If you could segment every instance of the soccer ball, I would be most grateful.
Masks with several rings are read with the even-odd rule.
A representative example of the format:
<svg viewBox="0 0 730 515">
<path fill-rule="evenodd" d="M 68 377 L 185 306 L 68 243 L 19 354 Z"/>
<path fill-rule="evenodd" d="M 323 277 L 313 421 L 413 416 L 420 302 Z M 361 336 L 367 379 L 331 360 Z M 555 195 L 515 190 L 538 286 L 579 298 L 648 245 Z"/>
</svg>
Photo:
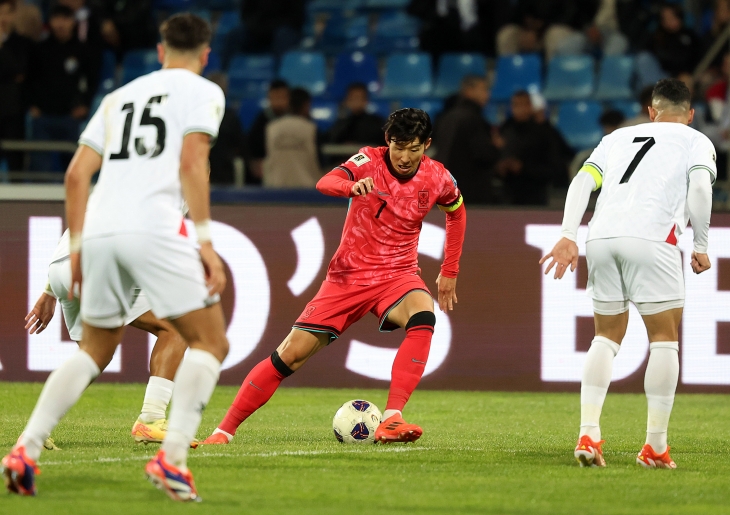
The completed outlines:
<svg viewBox="0 0 730 515">
<path fill-rule="evenodd" d="M 375 432 L 381 421 L 382 416 L 380 410 L 371 402 L 364 400 L 352 400 L 343 404 L 336 413 L 333 420 L 333 428 L 334 434 L 338 441 L 342 443 L 356 444 L 365 443 L 375 443 Z"/>
</svg>

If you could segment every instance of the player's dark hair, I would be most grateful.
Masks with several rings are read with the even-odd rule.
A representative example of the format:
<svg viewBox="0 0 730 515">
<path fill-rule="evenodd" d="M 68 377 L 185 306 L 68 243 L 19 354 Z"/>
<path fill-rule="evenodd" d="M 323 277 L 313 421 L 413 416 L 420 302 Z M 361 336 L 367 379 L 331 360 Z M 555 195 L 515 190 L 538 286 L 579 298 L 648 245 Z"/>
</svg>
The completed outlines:
<svg viewBox="0 0 730 515">
<path fill-rule="evenodd" d="M 432 123 L 429 115 L 424 110 L 413 108 L 404 108 L 391 113 L 383 127 L 387 140 L 399 143 L 409 143 L 418 139 L 419 143 L 424 143 L 431 137 L 432 129 Z"/>
<path fill-rule="evenodd" d="M 359 82 L 353 82 L 348 85 L 346 92 L 348 94 L 353 91 L 362 91 L 367 95 L 369 95 L 369 91 L 365 83 Z"/>
<path fill-rule="evenodd" d="M 619 125 L 624 122 L 625 118 L 624 114 L 620 111 L 615 109 L 610 109 L 601 114 L 599 120 L 599 124 L 602 126 L 615 127 Z"/>
<path fill-rule="evenodd" d="M 691 101 L 691 94 L 686 84 L 680 80 L 671 78 L 658 81 L 654 87 L 652 95 L 652 102 L 653 102 L 659 99 L 664 99 L 677 106 L 685 105 L 689 105 Z"/>
<path fill-rule="evenodd" d="M 49 19 L 60 16 L 61 17 L 71 18 L 75 18 L 75 14 L 73 10 L 69 7 L 62 5 L 57 4 L 50 9 L 49 15 Z"/>
<path fill-rule="evenodd" d="M 172 16 L 163 22 L 160 28 L 160 32 L 163 42 L 172 49 L 184 52 L 195 51 L 204 46 L 209 45 L 212 35 L 212 31 L 209 23 L 202 18 L 192 13 L 180 13 Z"/>
<path fill-rule="evenodd" d="M 311 101 L 311 97 L 310 93 L 306 90 L 302 88 L 293 88 L 290 93 L 290 111 L 294 114 L 304 115 L 307 114 L 305 110 Z"/>
<path fill-rule="evenodd" d="M 289 86 L 287 82 L 281 79 L 275 79 L 270 82 L 268 91 L 272 91 L 280 89 L 289 89 Z"/>
</svg>

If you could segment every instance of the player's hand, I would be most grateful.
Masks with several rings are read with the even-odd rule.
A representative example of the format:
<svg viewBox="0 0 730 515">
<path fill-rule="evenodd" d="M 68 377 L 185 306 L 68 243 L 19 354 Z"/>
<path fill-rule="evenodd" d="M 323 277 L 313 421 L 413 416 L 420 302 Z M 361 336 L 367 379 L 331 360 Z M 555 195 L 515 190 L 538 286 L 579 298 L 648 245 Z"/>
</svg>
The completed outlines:
<svg viewBox="0 0 730 515">
<path fill-rule="evenodd" d="M 72 279 L 68 294 L 68 300 L 73 300 L 75 296 L 80 297 L 81 285 L 82 280 L 81 263 L 80 253 L 70 253 L 71 271 L 71 277 Z"/>
<path fill-rule="evenodd" d="M 699 274 L 711 268 L 711 264 L 709 258 L 707 254 L 697 253 L 693 251 L 691 257 L 691 266 L 695 274 Z"/>
<path fill-rule="evenodd" d="M 440 274 L 439 275 L 436 280 L 438 291 L 438 299 L 439 307 L 443 312 L 452 311 L 454 306 L 458 301 L 455 291 L 457 279 L 445 277 Z"/>
<path fill-rule="evenodd" d="M 29 330 L 29 334 L 39 334 L 43 332 L 53 317 L 55 312 L 56 302 L 56 298 L 44 292 L 39 298 L 30 313 L 25 318 L 26 324 L 24 329 Z"/>
<path fill-rule="evenodd" d="M 374 186 L 373 180 L 371 177 L 367 177 L 360 180 L 353 184 L 352 188 L 352 192 L 353 196 L 358 196 L 365 195 L 373 190 Z"/>
<path fill-rule="evenodd" d="M 220 258 L 213 248 L 211 242 L 206 242 L 201 245 L 200 250 L 201 259 L 205 270 L 207 287 L 210 295 L 220 294 L 224 291 L 226 284 L 226 277 L 224 267 Z"/>
<path fill-rule="evenodd" d="M 546 276 L 555 265 L 554 279 L 561 279 L 570 265 L 571 272 L 576 270 L 578 263 L 579 252 L 577 244 L 571 240 L 563 237 L 555 246 L 551 252 L 542 258 L 539 262 L 541 265 L 551 258 L 553 259 L 548 265 L 544 273 Z"/>
</svg>

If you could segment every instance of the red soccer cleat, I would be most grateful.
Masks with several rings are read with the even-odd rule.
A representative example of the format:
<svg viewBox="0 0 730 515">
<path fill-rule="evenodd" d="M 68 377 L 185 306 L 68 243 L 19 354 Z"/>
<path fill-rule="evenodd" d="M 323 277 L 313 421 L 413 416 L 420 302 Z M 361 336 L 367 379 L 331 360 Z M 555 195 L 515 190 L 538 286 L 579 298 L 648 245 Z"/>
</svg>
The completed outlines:
<svg viewBox="0 0 730 515">
<path fill-rule="evenodd" d="M 395 414 L 384 421 L 380 423 L 375 433 L 375 441 L 383 443 L 404 442 L 404 443 L 417 441 L 422 436 L 423 432 L 422 428 L 416 425 L 406 423 L 399 414 Z"/>
<path fill-rule="evenodd" d="M 574 456 L 579 463 L 581 467 L 605 467 L 606 463 L 602 452 L 601 445 L 606 442 L 602 440 L 595 442 L 587 435 L 580 436 L 580 438 L 574 452 Z"/>
<path fill-rule="evenodd" d="M 677 465 L 672 459 L 669 454 L 669 445 L 663 454 L 657 454 L 649 444 L 645 444 L 637 457 L 636 462 L 639 465 L 645 468 L 659 468 L 676 469 Z"/>
<path fill-rule="evenodd" d="M 6 487 L 9 492 L 25 496 L 36 496 L 35 475 L 40 475 L 40 471 L 35 462 L 28 457 L 24 447 L 20 446 L 12 450 L 10 454 L 6 456 L 2 459 L 2 473 Z"/>
<path fill-rule="evenodd" d="M 173 500 L 187 502 L 200 502 L 202 500 L 197 493 L 192 474 L 189 470 L 183 471 L 166 461 L 164 451 L 160 450 L 156 456 L 146 465 L 145 470 L 147 477 L 158 489 L 162 490 Z"/>
<path fill-rule="evenodd" d="M 201 443 L 201 445 L 220 444 L 228 444 L 230 443 L 226 435 L 222 433 L 218 432 L 212 434 Z"/>
</svg>

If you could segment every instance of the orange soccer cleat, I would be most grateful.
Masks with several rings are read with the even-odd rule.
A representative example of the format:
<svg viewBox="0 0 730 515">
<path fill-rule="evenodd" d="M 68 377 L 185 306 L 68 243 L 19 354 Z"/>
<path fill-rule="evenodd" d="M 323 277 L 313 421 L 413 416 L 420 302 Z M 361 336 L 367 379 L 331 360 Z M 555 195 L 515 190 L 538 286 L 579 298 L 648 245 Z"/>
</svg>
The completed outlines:
<svg viewBox="0 0 730 515">
<path fill-rule="evenodd" d="M 201 502 L 202 500 L 197 493 L 192 474 L 189 470 L 182 470 L 168 462 L 165 458 L 165 452 L 160 450 L 154 458 L 146 465 L 145 470 L 148 479 L 159 489 L 163 491 L 173 500 L 187 502 Z"/>
<path fill-rule="evenodd" d="M 603 439 L 595 443 L 587 434 L 580 437 L 574 452 L 574 456 L 579 463 L 581 467 L 605 467 L 606 463 L 602 452 L 601 445 L 606 442 Z"/>
<path fill-rule="evenodd" d="M 202 442 L 202 445 L 219 444 L 229 444 L 230 442 L 225 434 L 218 432 L 212 434 Z"/>
<path fill-rule="evenodd" d="M 417 440 L 422 436 L 423 432 L 422 428 L 416 425 L 406 423 L 399 414 L 395 414 L 384 421 L 380 423 L 375 433 L 375 442 L 387 443 L 400 442 L 413 442 Z"/>
<path fill-rule="evenodd" d="M 0 467 L 6 486 L 9 492 L 25 496 L 36 496 L 35 476 L 41 473 L 35 462 L 27 456 L 24 446 L 20 446 L 12 450 L 10 454 L 6 456 L 2 459 L 2 467 Z"/>
<path fill-rule="evenodd" d="M 669 445 L 663 454 L 657 454 L 649 444 L 645 444 L 637 456 L 636 463 L 645 468 L 659 468 L 676 469 L 677 465 L 672 459 L 669 454 Z"/>
</svg>

